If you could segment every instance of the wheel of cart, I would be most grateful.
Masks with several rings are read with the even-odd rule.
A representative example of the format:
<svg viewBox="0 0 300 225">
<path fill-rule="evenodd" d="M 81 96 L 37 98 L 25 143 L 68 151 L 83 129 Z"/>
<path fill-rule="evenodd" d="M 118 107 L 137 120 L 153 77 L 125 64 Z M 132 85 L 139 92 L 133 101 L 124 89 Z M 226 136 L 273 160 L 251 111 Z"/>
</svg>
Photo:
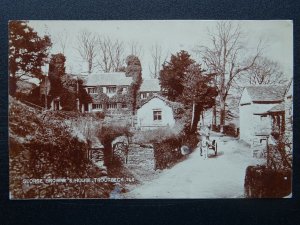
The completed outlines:
<svg viewBox="0 0 300 225">
<path fill-rule="evenodd" d="M 209 141 L 207 141 L 207 149 L 210 149 L 214 151 L 215 156 L 217 156 L 218 149 L 216 140 L 212 140 L 211 142 Z"/>
<path fill-rule="evenodd" d="M 217 144 L 217 143 L 214 139 L 215 143 L 215 148 L 214 146 L 215 156 L 217 156 L 218 151 L 217 147 L 218 149 Z"/>
</svg>

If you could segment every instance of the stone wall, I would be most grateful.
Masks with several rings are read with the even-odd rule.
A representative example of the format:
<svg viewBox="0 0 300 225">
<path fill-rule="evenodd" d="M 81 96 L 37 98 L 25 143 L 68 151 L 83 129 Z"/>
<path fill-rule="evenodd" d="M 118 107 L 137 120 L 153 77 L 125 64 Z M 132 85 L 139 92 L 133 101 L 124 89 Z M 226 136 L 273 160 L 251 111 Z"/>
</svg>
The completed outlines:
<svg viewBox="0 0 300 225">
<path fill-rule="evenodd" d="M 128 162 L 126 162 L 130 165 L 134 165 L 147 164 L 151 169 L 151 167 L 154 168 L 154 150 L 152 146 L 151 145 L 147 145 L 143 146 L 131 144 L 130 147 L 128 154 Z"/>
<path fill-rule="evenodd" d="M 154 158 L 154 150 L 152 146 L 153 145 L 143 145 L 131 144 L 129 148 L 128 156 L 128 160 L 127 164 L 124 164 L 127 169 L 132 173 L 137 180 L 141 182 L 145 181 L 150 180 L 154 173 L 154 165 L 155 167 Z"/>
</svg>

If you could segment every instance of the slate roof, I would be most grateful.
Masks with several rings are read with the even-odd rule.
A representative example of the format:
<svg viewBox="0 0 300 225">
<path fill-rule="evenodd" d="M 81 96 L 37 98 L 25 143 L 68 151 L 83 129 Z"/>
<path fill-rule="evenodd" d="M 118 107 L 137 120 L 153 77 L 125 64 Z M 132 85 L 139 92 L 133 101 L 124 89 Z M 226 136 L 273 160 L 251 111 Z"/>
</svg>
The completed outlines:
<svg viewBox="0 0 300 225">
<path fill-rule="evenodd" d="M 144 79 L 140 88 L 140 92 L 159 92 L 161 88 L 160 89 L 159 80 L 157 79 L 145 79 L 145 81 Z"/>
<path fill-rule="evenodd" d="M 118 86 L 123 85 L 130 85 L 132 82 L 132 77 L 126 77 L 125 73 L 123 72 L 112 72 L 110 73 L 101 73 L 89 74 L 87 78 L 86 86 L 105 86 L 114 85 Z"/>
<path fill-rule="evenodd" d="M 246 88 L 248 93 L 252 100 L 253 101 L 260 101 L 262 102 L 267 101 L 265 102 L 272 101 L 281 101 L 283 100 L 286 89 L 286 86 L 282 85 L 260 85 L 258 86 L 248 86 L 244 88 Z"/>
</svg>

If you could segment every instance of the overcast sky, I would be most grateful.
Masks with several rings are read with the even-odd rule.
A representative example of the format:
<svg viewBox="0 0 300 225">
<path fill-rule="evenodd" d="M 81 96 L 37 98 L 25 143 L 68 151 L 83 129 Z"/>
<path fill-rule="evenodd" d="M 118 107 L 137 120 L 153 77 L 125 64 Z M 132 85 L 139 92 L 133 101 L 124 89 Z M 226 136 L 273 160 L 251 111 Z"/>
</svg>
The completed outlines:
<svg viewBox="0 0 300 225">
<path fill-rule="evenodd" d="M 208 30 L 214 31 L 217 21 L 197 21 L 193 20 L 177 21 L 90 21 L 50 21 L 44 20 L 42 21 L 30 21 L 29 24 L 41 35 L 50 34 L 54 43 L 51 52 L 53 54 L 58 53 L 60 48 L 57 44 L 57 37 L 62 34 L 68 34 L 68 41 L 65 53 L 67 60 L 67 71 L 74 73 L 81 73 L 84 66 L 82 59 L 76 49 L 76 37 L 80 31 L 87 30 L 103 36 L 107 36 L 121 40 L 126 44 L 132 42 L 136 42 L 140 44 L 143 50 L 140 58 L 142 65 L 144 79 L 149 77 L 149 67 L 151 64 L 151 47 L 156 43 L 162 46 L 163 53 L 168 54 L 167 61 L 170 57 L 170 54 L 183 50 L 188 51 L 197 62 L 201 64 L 201 59 L 196 56 L 192 50 L 198 45 L 211 46 Z M 258 44 L 259 40 L 263 40 L 264 46 L 263 55 L 280 63 L 282 69 L 286 76 L 291 77 L 293 72 L 293 29 L 291 21 L 233 21 L 241 25 L 243 33 L 243 40 L 248 50 L 246 55 L 251 55 Z"/>
</svg>

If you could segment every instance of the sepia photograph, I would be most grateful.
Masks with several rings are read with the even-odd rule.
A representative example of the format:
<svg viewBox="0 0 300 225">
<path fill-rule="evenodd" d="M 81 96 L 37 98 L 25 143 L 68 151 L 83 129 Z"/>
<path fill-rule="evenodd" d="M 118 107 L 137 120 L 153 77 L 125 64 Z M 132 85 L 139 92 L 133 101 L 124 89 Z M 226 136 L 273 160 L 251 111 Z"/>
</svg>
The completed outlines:
<svg viewBox="0 0 300 225">
<path fill-rule="evenodd" d="M 8 57 L 9 105 L 8 109 L 9 149 L 9 198 L 13 200 L 28 199 L 192 199 L 257 198 L 292 198 L 293 150 L 293 22 L 289 20 L 9 20 L 8 25 Z"/>
</svg>

